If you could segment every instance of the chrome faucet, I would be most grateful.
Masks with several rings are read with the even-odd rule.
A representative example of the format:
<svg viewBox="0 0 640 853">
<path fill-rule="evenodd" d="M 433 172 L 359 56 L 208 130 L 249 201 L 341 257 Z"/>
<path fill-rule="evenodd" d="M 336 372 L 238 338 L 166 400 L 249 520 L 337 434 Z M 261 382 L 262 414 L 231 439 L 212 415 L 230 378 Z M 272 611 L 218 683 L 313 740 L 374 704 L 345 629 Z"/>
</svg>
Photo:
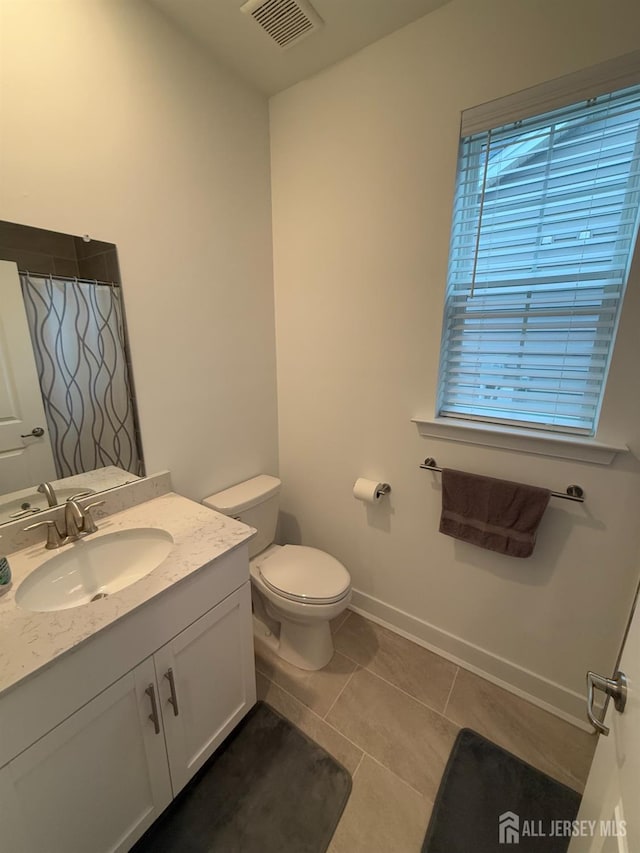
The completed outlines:
<svg viewBox="0 0 640 853">
<path fill-rule="evenodd" d="M 91 492 L 82 492 L 72 496 L 65 502 L 65 509 L 64 518 L 66 534 L 66 542 L 74 542 L 82 536 L 96 532 L 98 529 L 90 513 L 90 509 L 104 504 L 104 500 L 91 503 L 83 508 L 78 502 L 79 499 L 93 493 Z"/>
<path fill-rule="evenodd" d="M 104 500 L 94 502 L 83 508 L 77 501 L 82 497 L 86 497 L 90 492 L 75 494 L 67 500 L 64 507 L 64 527 L 61 531 L 56 520 L 50 519 L 37 522 L 23 529 L 28 531 L 41 526 L 47 526 L 47 538 L 46 549 L 51 550 L 66 544 L 77 541 L 81 536 L 88 535 L 97 531 L 97 527 L 90 513 L 91 509 L 104 504 Z"/>
<path fill-rule="evenodd" d="M 65 524 L 66 534 L 67 541 L 76 541 L 84 531 L 86 522 L 87 516 L 74 498 L 69 498 L 65 504 L 64 520 Z"/>
<path fill-rule="evenodd" d="M 45 495 L 47 502 L 49 507 L 54 507 L 58 505 L 57 497 L 54 490 L 52 486 L 49 482 L 44 482 L 37 487 L 37 491 Z"/>
</svg>

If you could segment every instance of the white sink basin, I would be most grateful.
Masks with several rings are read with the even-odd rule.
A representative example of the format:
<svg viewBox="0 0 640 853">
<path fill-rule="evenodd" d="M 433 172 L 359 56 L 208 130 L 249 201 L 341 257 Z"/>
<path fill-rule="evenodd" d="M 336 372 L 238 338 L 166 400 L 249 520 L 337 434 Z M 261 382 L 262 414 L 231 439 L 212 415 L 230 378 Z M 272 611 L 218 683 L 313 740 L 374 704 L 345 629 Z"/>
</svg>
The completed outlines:
<svg viewBox="0 0 640 853">
<path fill-rule="evenodd" d="M 85 538 L 73 543 L 38 567 L 21 583 L 16 592 L 16 604 L 24 609 L 38 612 L 63 610 L 79 606 L 105 597 L 121 590 L 153 571 L 168 556 L 173 544 L 173 539 L 167 531 L 155 528 L 134 528 L 117 531 L 93 538 Z"/>
</svg>

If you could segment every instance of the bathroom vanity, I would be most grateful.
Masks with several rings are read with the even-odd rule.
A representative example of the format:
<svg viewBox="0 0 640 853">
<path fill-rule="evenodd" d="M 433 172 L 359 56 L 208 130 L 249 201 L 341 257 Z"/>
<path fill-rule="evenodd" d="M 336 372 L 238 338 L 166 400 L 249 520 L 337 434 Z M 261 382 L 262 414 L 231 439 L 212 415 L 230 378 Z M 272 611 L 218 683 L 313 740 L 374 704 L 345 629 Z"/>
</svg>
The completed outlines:
<svg viewBox="0 0 640 853">
<path fill-rule="evenodd" d="M 252 528 L 171 493 L 97 520 L 99 531 L 88 538 L 117 537 L 120 531 L 162 529 L 174 540 L 166 558 L 148 574 L 120 591 L 71 609 L 31 612 L 17 606 L 15 599 L 21 583 L 55 553 L 44 549 L 44 541 L 9 555 L 15 583 L 0 602 L 0 849 L 9 853 L 102 853 L 128 850 L 169 804 L 256 701 L 248 554 Z"/>
</svg>

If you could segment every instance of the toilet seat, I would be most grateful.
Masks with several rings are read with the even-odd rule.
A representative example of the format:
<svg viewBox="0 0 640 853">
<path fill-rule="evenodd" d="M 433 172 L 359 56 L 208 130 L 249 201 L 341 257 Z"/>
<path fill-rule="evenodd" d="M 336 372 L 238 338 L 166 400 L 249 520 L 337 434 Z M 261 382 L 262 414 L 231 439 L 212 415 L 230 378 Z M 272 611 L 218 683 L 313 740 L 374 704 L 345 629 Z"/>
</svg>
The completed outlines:
<svg viewBox="0 0 640 853">
<path fill-rule="evenodd" d="M 328 554 L 318 549 L 305 546 L 286 545 L 279 548 L 259 564 L 258 569 L 261 580 L 271 591 L 290 600 L 311 604 L 327 604 L 339 601 L 350 592 L 350 575 L 340 562 Z"/>
</svg>

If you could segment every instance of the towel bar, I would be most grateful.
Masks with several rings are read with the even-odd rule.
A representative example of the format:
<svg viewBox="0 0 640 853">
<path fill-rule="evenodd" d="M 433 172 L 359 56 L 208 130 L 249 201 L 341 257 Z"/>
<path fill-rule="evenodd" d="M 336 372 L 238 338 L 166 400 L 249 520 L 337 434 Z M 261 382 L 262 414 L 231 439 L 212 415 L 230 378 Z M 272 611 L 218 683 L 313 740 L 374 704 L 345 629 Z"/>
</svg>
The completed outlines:
<svg viewBox="0 0 640 853">
<path fill-rule="evenodd" d="M 584 502 L 584 490 L 578 485 L 573 484 L 568 486 L 565 493 L 552 491 L 550 496 L 576 502 Z M 442 472 L 442 468 L 437 466 L 435 459 L 432 457 L 427 457 L 424 462 L 424 463 L 419 466 L 422 469 L 438 472 Z"/>
</svg>

